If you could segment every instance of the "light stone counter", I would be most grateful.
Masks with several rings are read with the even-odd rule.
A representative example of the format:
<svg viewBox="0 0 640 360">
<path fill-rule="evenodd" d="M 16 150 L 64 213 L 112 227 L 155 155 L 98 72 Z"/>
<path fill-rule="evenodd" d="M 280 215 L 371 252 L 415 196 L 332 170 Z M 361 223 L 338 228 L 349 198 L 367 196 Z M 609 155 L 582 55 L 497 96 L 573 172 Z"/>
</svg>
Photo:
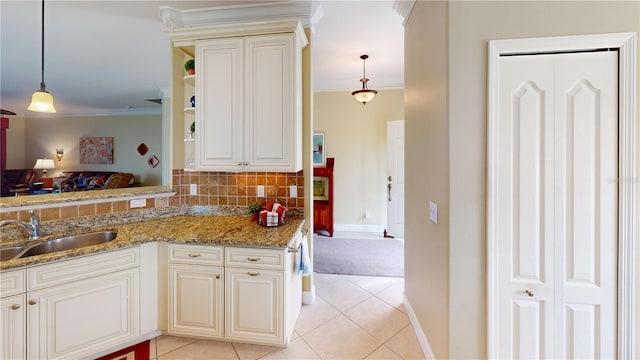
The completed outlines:
<svg viewBox="0 0 640 360">
<path fill-rule="evenodd" d="M 56 252 L 49 254 L 16 259 L 0 262 L 0 270 L 4 270 L 33 265 L 132 246 L 155 241 L 189 244 L 201 244 L 244 247 L 259 247 L 286 248 L 289 243 L 302 228 L 304 222 L 303 218 L 288 217 L 284 225 L 276 227 L 263 227 L 250 220 L 249 216 L 178 215 L 178 216 L 114 225 L 101 226 L 79 231 L 54 234 L 48 234 L 39 240 L 39 242 L 80 233 L 109 230 L 118 231 L 117 239 L 107 243 L 78 249 Z M 8 239 L 3 241 L 3 246 L 25 241 L 18 239 L 14 240 Z"/>
</svg>

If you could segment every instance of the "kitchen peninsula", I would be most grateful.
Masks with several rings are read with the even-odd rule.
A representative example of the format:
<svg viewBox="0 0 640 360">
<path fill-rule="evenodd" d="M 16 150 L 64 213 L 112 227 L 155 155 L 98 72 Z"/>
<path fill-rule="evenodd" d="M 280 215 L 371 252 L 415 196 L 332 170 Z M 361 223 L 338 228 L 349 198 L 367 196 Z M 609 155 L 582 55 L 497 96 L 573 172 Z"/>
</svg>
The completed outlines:
<svg viewBox="0 0 640 360">
<path fill-rule="evenodd" d="M 175 335 L 281 346 L 288 344 L 300 310 L 302 290 L 301 275 L 293 269 L 303 237 L 304 218 L 287 216 L 286 224 L 276 227 L 261 227 L 245 215 L 238 215 L 239 207 L 169 207 L 138 212 L 138 218 L 118 224 L 118 216 L 98 216 L 87 219 L 43 223 L 43 237 L 35 242 L 41 242 L 75 234 L 99 231 L 117 232 L 117 238 L 103 244 L 0 262 L 0 273 L 3 331 L 10 339 L 2 344 L 2 358 L 75 358 L 98 357 L 166 333 Z M 25 235 L 5 237 L 3 233 L 16 234 L 17 227 L 3 227 L 2 246 L 17 245 L 25 242 Z M 99 226 L 86 226 L 92 222 Z"/>
</svg>

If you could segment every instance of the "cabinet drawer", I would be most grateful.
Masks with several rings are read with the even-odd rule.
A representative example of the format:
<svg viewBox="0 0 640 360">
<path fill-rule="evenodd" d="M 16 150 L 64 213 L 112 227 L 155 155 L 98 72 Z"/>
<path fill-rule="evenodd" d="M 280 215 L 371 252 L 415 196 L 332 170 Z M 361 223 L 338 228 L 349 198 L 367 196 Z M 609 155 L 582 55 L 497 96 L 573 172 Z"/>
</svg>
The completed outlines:
<svg viewBox="0 0 640 360">
<path fill-rule="evenodd" d="M 225 250 L 225 266 L 236 266 L 267 269 L 284 270 L 284 250 L 259 249 L 257 248 L 241 248 L 227 247 Z"/>
<path fill-rule="evenodd" d="M 173 263 L 202 264 L 200 265 L 223 265 L 223 248 L 218 246 L 191 245 L 183 244 L 169 244 L 169 261 Z"/>
<path fill-rule="evenodd" d="M 26 277 L 26 270 L 22 269 L 23 270 L 4 271 L 0 273 L 0 296 L 3 297 L 11 296 L 17 294 L 24 293 L 26 290 L 25 275 Z"/>
<path fill-rule="evenodd" d="M 130 248 L 112 252 L 87 256 L 75 259 L 34 267 L 27 270 L 28 291 L 39 289 L 89 278 L 101 275 L 113 273 L 117 271 L 139 266 L 139 248 Z"/>
</svg>

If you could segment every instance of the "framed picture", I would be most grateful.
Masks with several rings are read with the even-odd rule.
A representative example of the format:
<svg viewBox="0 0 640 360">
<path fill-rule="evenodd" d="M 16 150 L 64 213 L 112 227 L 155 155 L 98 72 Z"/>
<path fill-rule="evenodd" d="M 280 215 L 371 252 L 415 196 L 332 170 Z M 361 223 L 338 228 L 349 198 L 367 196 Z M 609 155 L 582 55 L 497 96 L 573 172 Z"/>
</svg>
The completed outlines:
<svg viewBox="0 0 640 360">
<path fill-rule="evenodd" d="M 314 176 L 313 181 L 313 192 L 314 200 L 329 200 L 329 178 L 321 176 Z"/>
<path fill-rule="evenodd" d="M 314 132 L 313 137 L 313 166 L 322 167 L 326 165 L 326 161 L 325 138 L 325 134 L 322 132 Z"/>
</svg>

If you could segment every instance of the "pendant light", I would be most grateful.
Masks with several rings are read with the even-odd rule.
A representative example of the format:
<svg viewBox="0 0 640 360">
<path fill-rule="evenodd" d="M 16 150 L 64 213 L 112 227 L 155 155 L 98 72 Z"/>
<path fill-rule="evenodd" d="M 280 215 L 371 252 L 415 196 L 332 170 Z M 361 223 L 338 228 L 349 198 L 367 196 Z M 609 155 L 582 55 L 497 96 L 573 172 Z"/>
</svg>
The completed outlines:
<svg viewBox="0 0 640 360">
<path fill-rule="evenodd" d="M 352 94 L 356 100 L 363 103 L 363 105 L 372 100 L 378 92 L 376 90 L 368 89 L 367 84 L 369 80 L 366 76 L 365 66 L 365 62 L 369 55 L 364 54 L 359 57 L 363 60 L 363 76 L 360 80 L 362 83 L 362 89 L 358 90 L 352 92 Z"/>
<path fill-rule="evenodd" d="M 44 38 L 45 34 L 44 25 L 45 14 L 44 5 L 44 0 L 42 0 L 42 23 L 41 56 L 41 77 L 40 90 L 33 93 L 32 98 L 31 104 L 29 105 L 28 110 L 37 112 L 52 113 L 56 113 L 53 103 L 53 97 L 46 89 L 44 78 Z"/>
</svg>

